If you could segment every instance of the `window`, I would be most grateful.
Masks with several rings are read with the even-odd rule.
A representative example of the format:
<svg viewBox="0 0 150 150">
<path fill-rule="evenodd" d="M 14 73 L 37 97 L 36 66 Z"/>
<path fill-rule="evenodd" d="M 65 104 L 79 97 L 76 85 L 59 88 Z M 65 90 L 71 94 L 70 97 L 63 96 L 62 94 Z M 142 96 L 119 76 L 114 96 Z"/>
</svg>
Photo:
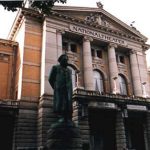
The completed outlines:
<svg viewBox="0 0 150 150">
<path fill-rule="evenodd" d="M 71 51 L 75 53 L 77 52 L 77 45 L 75 44 L 71 44 Z"/>
<path fill-rule="evenodd" d="M 119 63 L 125 64 L 125 56 L 122 54 L 117 54 L 116 57 L 116 61 Z"/>
<path fill-rule="evenodd" d="M 123 76 L 119 75 L 119 82 L 120 90 L 120 94 L 125 95 L 127 95 L 127 90 L 125 78 Z"/>
<path fill-rule="evenodd" d="M 98 50 L 96 51 L 97 55 L 98 58 L 102 58 L 102 51 L 100 50 Z"/>
<path fill-rule="evenodd" d="M 95 90 L 98 91 L 103 92 L 104 90 L 103 82 L 103 78 L 101 74 L 97 71 L 94 71 L 94 80 Z"/>
<path fill-rule="evenodd" d="M 72 42 L 67 41 L 63 41 L 62 46 L 63 50 L 66 51 L 70 51 L 74 53 L 78 52 L 77 51 L 77 44 Z"/>
<path fill-rule="evenodd" d="M 92 47 L 91 52 L 92 57 L 95 57 L 102 58 L 102 51 L 98 49 L 93 49 Z"/>
<path fill-rule="evenodd" d="M 64 51 L 68 51 L 68 43 L 67 42 L 63 42 L 63 49 Z"/>
<path fill-rule="evenodd" d="M 92 57 L 95 57 L 95 51 L 96 50 L 92 49 L 91 50 Z"/>
<path fill-rule="evenodd" d="M 68 66 L 68 67 L 72 72 L 72 82 L 73 90 L 76 86 L 76 73 L 75 69 L 71 68 L 73 67 Z"/>
<path fill-rule="evenodd" d="M 120 63 L 125 63 L 125 59 L 124 56 L 119 56 L 119 59 Z"/>
</svg>

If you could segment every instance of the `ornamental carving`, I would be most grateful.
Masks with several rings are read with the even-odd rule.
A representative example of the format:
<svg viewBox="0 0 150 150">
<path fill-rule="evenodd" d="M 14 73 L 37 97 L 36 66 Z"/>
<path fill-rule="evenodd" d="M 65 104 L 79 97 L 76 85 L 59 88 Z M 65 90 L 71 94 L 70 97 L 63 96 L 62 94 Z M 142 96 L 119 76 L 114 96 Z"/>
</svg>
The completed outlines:
<svg viewBox="0 0 150 150">
<path fill-rule="evenodd" d="M 99 25 L 104 25 L 102 26 L 110 27 L 110 23 L 103 18 L 103 15 L 99 14 L 93 14 L 91 13 L 90 15 L 85 17 L 85 19 L 84 19 L 86 23 L 95 23 Z"/>
<path fill-rule="evenodd" d="M 96 3 L 98 8 L 103 8 L 103 5 L 100 1 Z"/>
</svg>

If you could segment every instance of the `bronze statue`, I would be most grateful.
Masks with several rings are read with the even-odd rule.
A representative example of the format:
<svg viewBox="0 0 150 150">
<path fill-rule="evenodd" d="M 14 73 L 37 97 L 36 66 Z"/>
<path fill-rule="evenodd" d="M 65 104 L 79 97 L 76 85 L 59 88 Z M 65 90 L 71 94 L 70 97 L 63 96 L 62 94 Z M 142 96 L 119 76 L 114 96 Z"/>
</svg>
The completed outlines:
<svg viewBox="0 0 150 150">
<path fill-rule="evenodd" d="M 72 78 L 71 71 L 68 67 L 67 69 L 68 63 L 68 58 L 66 54 L 62 54 L 58 59 L 59 65 L 55 65 L 53 66 L 48 79 L 51 86 L 54 90 L 54 97 L 53 106 L 54 112 L 61 118 L 57 121 L 62 122 L 67 122 L 72 121 Z"/>
</svg>

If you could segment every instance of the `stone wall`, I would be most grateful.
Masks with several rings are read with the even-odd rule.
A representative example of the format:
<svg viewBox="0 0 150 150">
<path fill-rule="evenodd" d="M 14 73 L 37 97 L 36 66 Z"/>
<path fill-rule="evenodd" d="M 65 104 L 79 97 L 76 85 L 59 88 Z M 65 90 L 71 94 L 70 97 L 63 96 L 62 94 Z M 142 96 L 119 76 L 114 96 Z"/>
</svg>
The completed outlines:
<svg viewBox="0 0 150 150">
<path fill-rule="evenodd" d="M 20 103 L 20 107 L 19 111 L 18 118 L 16 121 L 15 131 L 14 140 L 13 150 L 19 150 L 24 149 L 29 150 L 36 149 L 37 139 L 36 141 L 37 133 L 37 104 L 36 102 L 32 102 L 24 101 L 22 100 Z"/>
</svg>

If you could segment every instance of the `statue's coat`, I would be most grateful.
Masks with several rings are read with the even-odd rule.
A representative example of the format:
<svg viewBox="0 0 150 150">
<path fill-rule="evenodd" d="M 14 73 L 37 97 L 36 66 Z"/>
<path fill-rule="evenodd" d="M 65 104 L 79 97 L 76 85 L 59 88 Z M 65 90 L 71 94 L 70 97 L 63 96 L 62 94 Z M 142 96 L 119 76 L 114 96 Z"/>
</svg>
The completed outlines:
<svg viewBox="0 0 150 150">
<path fill-rule="evenodd" d="M 68 68 L 64 68 L 60 65 L 57 65 L 53 66 L 48 79 L 50 84 L 54 90 L 54 99 L 53 104 L 54 112 L 58 113 L 62 113 L 67 111 L 71 113 L 72 111 L 72 79 L 71 70 Z"/>
</svg>

